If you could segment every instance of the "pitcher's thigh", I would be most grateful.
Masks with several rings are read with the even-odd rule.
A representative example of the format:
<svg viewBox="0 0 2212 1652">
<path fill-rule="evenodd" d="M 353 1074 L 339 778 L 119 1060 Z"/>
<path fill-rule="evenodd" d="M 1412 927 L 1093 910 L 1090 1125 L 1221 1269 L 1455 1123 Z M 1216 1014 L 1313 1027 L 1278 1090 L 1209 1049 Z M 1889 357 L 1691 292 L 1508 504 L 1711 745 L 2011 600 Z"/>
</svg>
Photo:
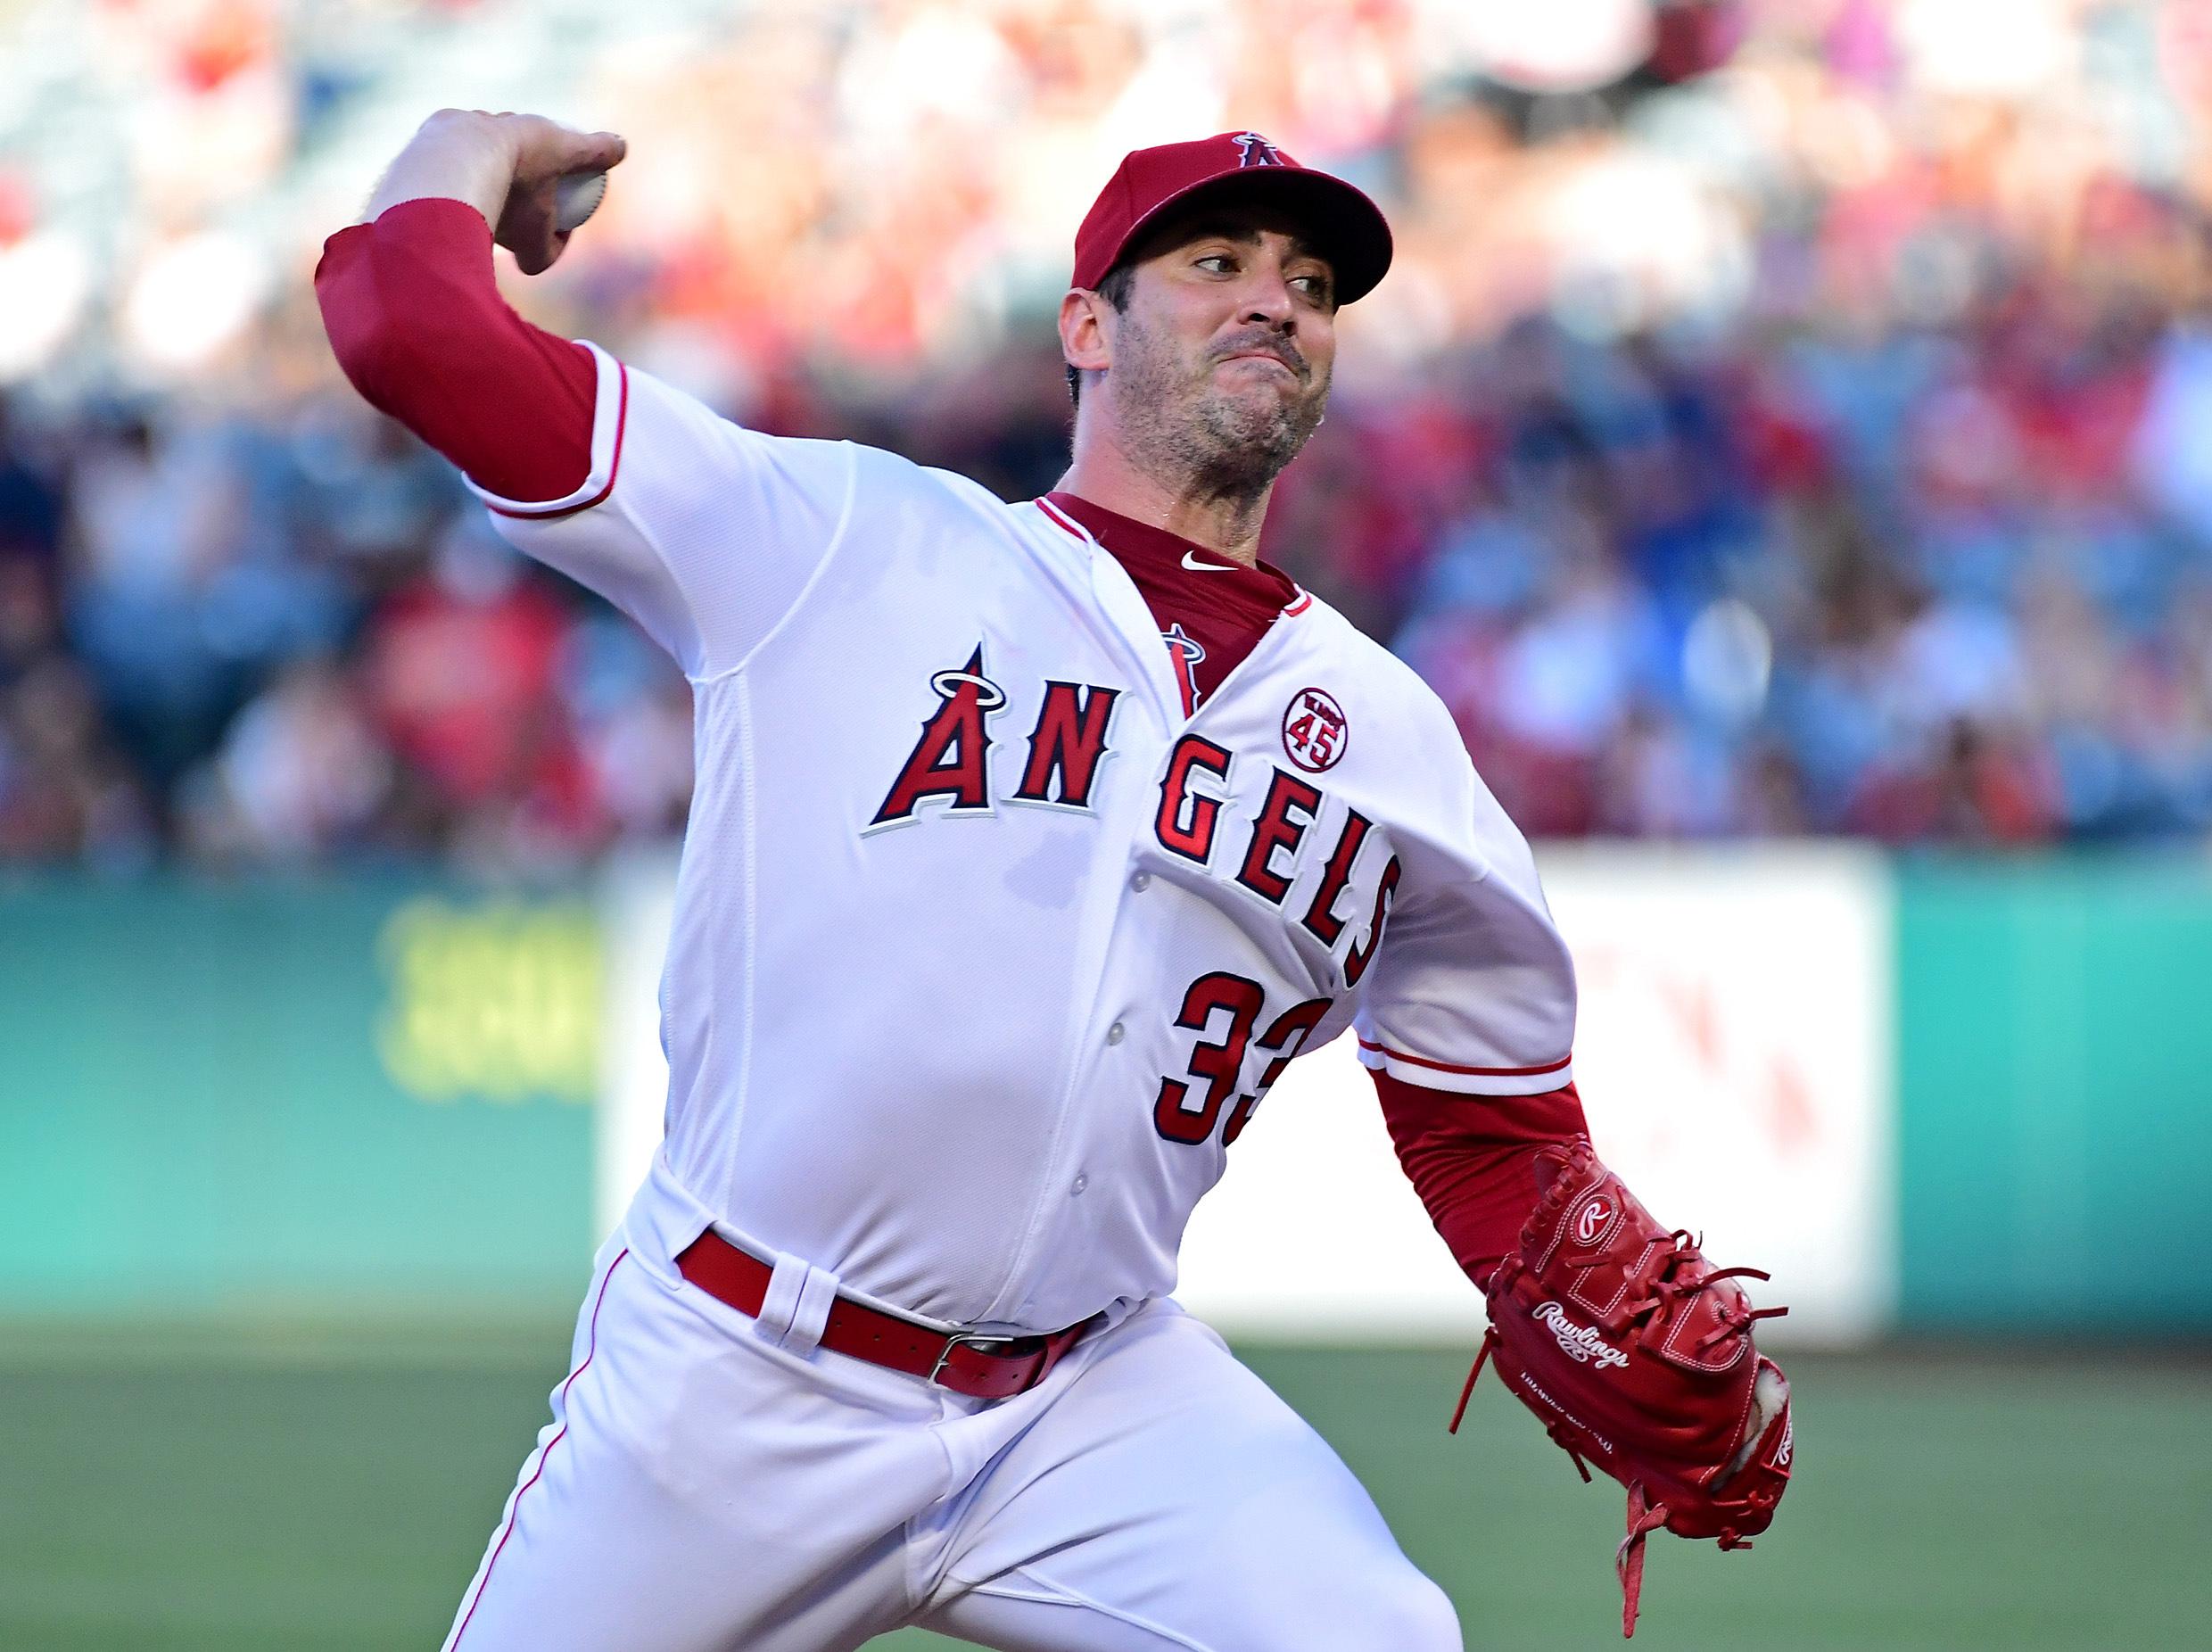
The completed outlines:
<svg viewBox="0 0 2212 1652">
<path fill-rule="evenodd" d="M 1406 1558 L 1369 1497 L 1333 1451 L 1203 1326 L 1167 1304 L 1118 1331 L 1114 1344 L 986 1474 L 962 1522 L 945 1577 L 922 1623 L 941 1632 L 1011 1652 L 1457 1652 L 1463 1643 L 1449 1600 Z"/>
<path fill-rule="evenodd" d="M 751 1343 L 750 1321 L 714 1303 L 709 1312 L 638 1255 L 614 1260 L 587 1299 L 574 1373 L 555 1392 L 554 1418 L 528 1459 L 455 1616 L 446 1652 L 838 1652 L 890 1627 L 906 1608 L 904 1521 L 942 1489 L 943 1458 L 926 1433 L 927 1412 L 903 1419 L 807 1378 L 800 1361 Z"/>
</svg>

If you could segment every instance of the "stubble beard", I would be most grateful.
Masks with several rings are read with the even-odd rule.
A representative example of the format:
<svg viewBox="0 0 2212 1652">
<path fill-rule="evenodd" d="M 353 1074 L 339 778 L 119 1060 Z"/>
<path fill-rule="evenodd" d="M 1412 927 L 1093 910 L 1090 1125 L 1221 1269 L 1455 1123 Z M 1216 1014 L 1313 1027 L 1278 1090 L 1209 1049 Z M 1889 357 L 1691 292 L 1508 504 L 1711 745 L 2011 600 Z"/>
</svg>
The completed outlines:
<svg viewBox="0 0 2212 1652">
<path fill-rule="evenodd" d="M 1181 492 L 1210 500 L 1248 504 L 1259 499 L 1320 425 L 1329 388 L 1325 376 L 1302 382 L 1294 397 L 1229 393 L 1217 384 L 1210 356 L 1196 368 L 1178 359 L 1169 343 L 1126 315 L 1116 337 L 1117 402 L 1123 435 L 1134 458 Z"/>
</svg>

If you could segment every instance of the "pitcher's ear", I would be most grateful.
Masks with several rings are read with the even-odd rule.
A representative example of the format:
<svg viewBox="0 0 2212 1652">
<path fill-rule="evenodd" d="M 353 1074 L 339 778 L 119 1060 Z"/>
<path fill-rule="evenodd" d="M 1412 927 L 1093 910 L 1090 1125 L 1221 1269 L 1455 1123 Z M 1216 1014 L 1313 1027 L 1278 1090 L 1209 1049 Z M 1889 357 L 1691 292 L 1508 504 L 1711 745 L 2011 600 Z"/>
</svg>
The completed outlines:
<svg viewBox="0 0 2212 1652">
<path fill-rule="evenodd" d="M 1059 317 L 1059 328 L 1064 359 L 1069 367 L 1084 371 L 1105 370 L 1110 364 L 1110 347 L 1105 318 L 1113 308 L 1102 295 L 1090 289 L 1072 288 L 1062 298 Z"/>
</svg>

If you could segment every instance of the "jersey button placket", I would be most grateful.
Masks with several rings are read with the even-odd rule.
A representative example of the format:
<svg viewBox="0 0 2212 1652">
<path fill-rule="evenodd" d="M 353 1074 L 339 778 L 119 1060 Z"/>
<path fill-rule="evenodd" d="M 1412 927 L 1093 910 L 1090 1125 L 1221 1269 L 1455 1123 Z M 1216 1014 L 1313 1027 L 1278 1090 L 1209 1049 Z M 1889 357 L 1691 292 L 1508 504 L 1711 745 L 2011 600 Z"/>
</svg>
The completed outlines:
<svg viewBox="0 0 2212 1652">
<path fill-rule="evenodd" d="M 1155 805 L 1146 788 L 1126 787 L 1102 797 L 1099 868 L 1110 880 L 1094 887 L 1104 927 L 1087 995 L 1093 1004 L 1129 1003 L 1124 957 L 1131 949 L 1144 950 L 1129 933 L 1143 923 L 1126 896 L 1145 891 L 1153 881 L 1151 872 L 1136 870 L 1151 831 Z M 1063 1189 L 1062 1198 L 1038 1213 L 1043 1218 L 1019 1252 L 1008 1276 L 1020 1287 L 1010 1316 L 1019 1318 L 1032 1312 L 1045 1271 L 1055 1263 L 1066 1266 L 1069 1234 L 1085 1229 L 1074 1204 L 1091 1183 L 1087 1170 L 1071 1168 L 1063 1158 L 1042 1185 Z M 1112 1140 L 1110 1120 L 1071 1105 L 1053 1150 L 1080 1162 L 1096 1152 L 1100 1139 Z M 1148 719 L 1131 729 L 1131 746 L 1125 755 L 1133 768 L 1163 770 L 1174 725 Z M 1084 1094 L 1099 1080 L 1094 1068 L 1111 1066 L 1118 1058 L 1110 1053 L 1127 1041 L 1127 1022 L 1117 1019 L 1102 1029 L 1090 1021 L 1094 1070 L 1069 1094 Z M 1161 691 L 1169 676 L 1162 664 L 1156 682 L 1146 678 L 1151 711 L 1166 716 Z M 1131 651 L 1147 665 L 1160 650 L 1154 631 L 1150 649 Z M 1121 874 L 1120 891 L 1110 879 L 1118 863 Z"/>
</svg>

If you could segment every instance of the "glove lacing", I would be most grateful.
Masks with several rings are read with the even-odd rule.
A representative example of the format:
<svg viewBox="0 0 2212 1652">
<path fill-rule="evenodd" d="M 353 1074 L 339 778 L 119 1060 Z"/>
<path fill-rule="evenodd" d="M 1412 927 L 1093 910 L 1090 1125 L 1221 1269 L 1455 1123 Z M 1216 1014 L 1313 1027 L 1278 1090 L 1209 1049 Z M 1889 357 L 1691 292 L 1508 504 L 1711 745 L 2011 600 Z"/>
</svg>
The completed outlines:
<svg viewBox="0 0 2212 1652">
<path fill-rule="evenodd" d="M 1699 1293 L 1705 1286 L 1718 1281 L 1747 1277 L 1765 1282 L 1771 1279 L 1769 1272 L 1751 1267 L 1734 1267 L 1714 1270 L 1687 1279 L 1676 1276 L 1680 1261 L 1701 1254 L 1703 1239 L 1685 1229 L 1675 1229 L 1671 1235 L 1675 1246 L 1660 1263 L 1657 1276 L 1645 1296 L 1627 1312 L 1627 1322 L 1642 1341 L 1653 1318 L 1679 1299 Z M 1787 1307 L 1735 1311 L 1724 1304 L 1716 1309 L 1717 1325 L 1694 1345 L 1692 1351 L 1698 1353 L 1733 1334 L 1747 1331 L 1755 1321 L 1787 1315 Z"/>
<path fill-rule="evenodd" d="M 1640 1342 L 1647 1341 L 1651 1326 L 1669 1305 L 1717 1281 L 1737 1278 L 1770 1279 L 1769 1272 L 1747 1266 L 1713 1270 L 1692 1278 L 1677 1277 L 1680 1261 L 1701 1253 L 1703 1237 L 1678 1228 L 1671 1234 L 1674 1247 L 1663 1260 L 1646 1295 L 1626 1313 L 1628 1334 Z M 1640 1480 L 1629 1484 L 1626 1534 L 1616 1550 L 1616 1572 L 1623 1592 L 1623 1637 L 1631 1636 L 1638 1615 L 1647 1537 L 1664 1526 L 1671 1512 L 1663 1500 L 1651 1502 Z M 1787 1307 L 1752 1309 L 1747 1303 L 1740 1312 L 1722 1303 L 1716 1310 L 1717 1325 L 1693 1346 L 1698 1354 L 1728 1336 L 1746 1333 L 1755 1321 L 1787 1315 Z M 1478 1378 L 1498 1338 L 1493 1326 L 1486 1330 L 1447 1430 L 1456 1435 Z M 1556 1425 L 1546 1423 L 1547 1433 L 1565 1450 L 1586 1484 L 1594 1479 L 1581 1454 Z M 1733 1529 L 1723 1528 L 1716 1541 L 1721 1550 L 1753 1548 L 1753 1543 Z"/>
<path fill-rule="evenodd" d="M 1638 1614 L 1647 1536 L 1664 1524 L 1669 1512 L 1664 1501 L 1647 1505 L 1645 1489 L 1641 1482 L 1632 1482 L 1628 1488 L 1627 1533 L 1616 1552 L 1616 1571 L 1622 1591 L 1622 1626 L 1624 1638 L 1631 1638 Z M 1724 1537 L 1721 1547 L 1750 1547 L 1747 1542 L 1730 1543 Z"/>
</svg>

